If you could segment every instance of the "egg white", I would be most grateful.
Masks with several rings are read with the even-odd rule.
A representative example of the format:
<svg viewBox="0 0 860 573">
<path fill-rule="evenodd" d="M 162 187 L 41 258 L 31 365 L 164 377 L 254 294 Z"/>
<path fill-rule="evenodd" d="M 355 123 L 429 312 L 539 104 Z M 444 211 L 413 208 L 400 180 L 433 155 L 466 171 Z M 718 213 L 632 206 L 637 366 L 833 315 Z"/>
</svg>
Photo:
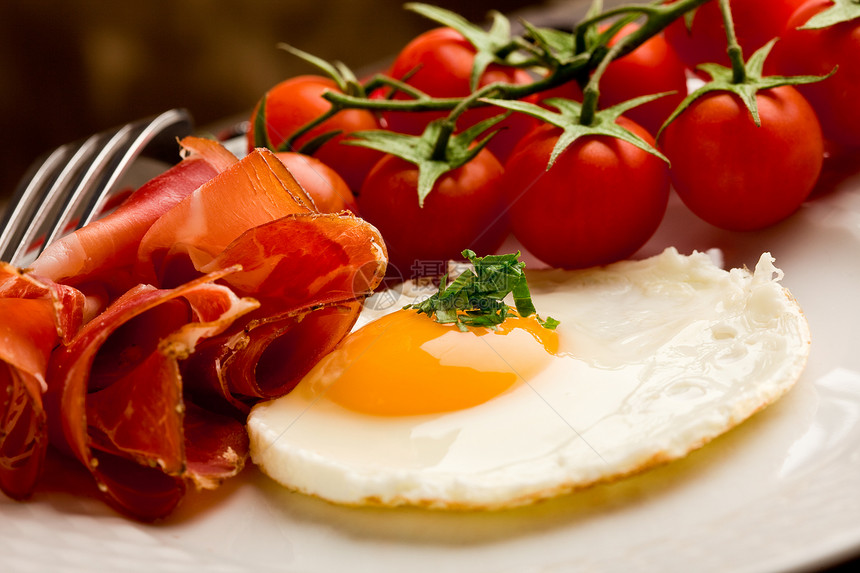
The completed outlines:
<svg viewBox="0 0 860 573">
<path fill-rule="evenodd" d="M 722 270 L 703 252 L 685 256 L 670 248 L 656 257 L 580 271 L 542 270 L 527 273 L 538 313 L 559 319 L 560 353 L 547 367 L 506 393 L 476 407 L 442 414 L 393 417 L 373 416 L 350 411 L 315 393 L 307 378 L 289 395 L 254 407 L 248 419 L 252 461 L 269 476 L 290 489 L 345 505 L 409 505 L 454 509 L 497 509 L 522 505 L 633 473 L 683 456 L 736 425 L 787 392 L 801 375 L 809 353 L 810 333 L 799 305 L 779 283 L 782 276 L 768 253 L 762 255 L 753 273 L 745 269 Z M 363 321 L 399 309 L 420 292 L 408 288 L 398 293 L 381 293 L 370 299 Z M 327 368 L 328 356 L 314 370 Z M 403 382 L 408 383 L 410 372 L 404 371 Z"/>
</svg>

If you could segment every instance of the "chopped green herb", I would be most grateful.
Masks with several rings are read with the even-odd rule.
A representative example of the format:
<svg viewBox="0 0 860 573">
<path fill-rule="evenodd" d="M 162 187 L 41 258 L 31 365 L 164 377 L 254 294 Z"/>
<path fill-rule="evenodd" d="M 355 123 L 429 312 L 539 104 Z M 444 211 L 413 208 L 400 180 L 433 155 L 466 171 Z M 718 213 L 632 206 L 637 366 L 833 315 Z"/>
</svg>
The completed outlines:
<svg viewBox="0 0 860 573">
<path fill-rule="evenodd" d="M 404 309 L 411 308 L 425 314 L 443 324 L 456 324 L 461 331 L 466 331 L 468 326 L 495 328 L 507 318 L 512 309 L 502 300 L 509 294 L 513 295 L 516 311 L 519 316 L 526 317 L 534 314 L 541 325 L 548 329 L 555 329 L 560 322 L 552 318 L 541 319 L 536 313 L 524 272 L 525 263 L 519 261 L 520 253 L 478 257 L 473 251 L 466 249 L 461 254 L 472 263 L 474 270 L 467 269 L 451 283 L 447 284 L 447 275 L 443 277 L 438 292 L 420 303 L 406 305 Z"/>
</svg>

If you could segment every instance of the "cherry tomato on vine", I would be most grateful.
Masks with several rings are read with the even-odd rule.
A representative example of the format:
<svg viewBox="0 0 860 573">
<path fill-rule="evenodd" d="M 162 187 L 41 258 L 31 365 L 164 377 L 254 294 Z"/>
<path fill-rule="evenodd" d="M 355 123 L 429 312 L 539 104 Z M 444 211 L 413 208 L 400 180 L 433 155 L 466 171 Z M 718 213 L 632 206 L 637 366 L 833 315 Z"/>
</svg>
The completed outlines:
<svg viewBox="0 0 860 573">
<path fill-rule="evenodd" d="M 416 273 L 422 264 L 443 264 L 448 260 L 459 260 L 463 249 L 468 248 L 481 253 L 492 253 L 500 246 L 508 232 L 504 201 L 497 189 L 503 176 L 503 168 L 494 155 L 484 148 L 469 162 L 442 175 L 424 201 L 423 207 L 419 206 L 417 191 L 418 185 L 418 170 L 415 165 L 393 155 L 387 155 L 376 165 L 366 179 L 358 200 L 362 216 L 379 229 L 386 243 L 391 267 L 407 278 Z"/>
<path fill-rule="evenodd" d="M 834 5 L 830 0 L 810 0 L 802 5 L 790 19 L 781 39 L 774 48 L 771 60 L 774 70 L 781 75 L 826 75 L 839 66 L 833 76 L 816 83 L 799 86 L 799 90 L 808 100 L 818 115 L 825 138 L 845 146 L 860 146 L 860 19 L 842 22 L 828 28 L 799 30 L 811 17 Z"/>
<path fill-rule="evenodd" d="M 348 209 L 354 213 L 358 212 L 356 201 L 349 187 L 340 175 L 333 169 L 315 157 L 293 152 L 280 152 L 275 155 L 287 168 L 306 192 L 310 195 L 319 211 L 323 213 L 336 213 Z"/>
<path fill-rule="evenodd" d="M 726 66 L 730 65 L 727 53 L 727 42 L 725 29 L 717 0 L 713 0 L 696 9 L 691 29 L 688 30 L 683 17 L 672 22 L 664 31 L 666 40 L 675 50 L 684 63 L 691 69 L 702 63 L 713 62 Z M 731 0 L 730 4 L 736 36 L 746 58 L 772 39 L 780 35 L 791 15 L 805 0 Z M 668 0 L 668 4 L 676 0 Z"/>
<path fill-rule="evenodd" d="M 818 121 L 812 108 L 794 87 L 784 86 L 758 92 L 756 97 L 762 126 L 756 127 L 751 115 L 738 96 L 727 92 L 710 92 L 697 99 L 666 127 L 660 137 L 661 148 L 670 160 L 673 185 L 684 203 L 699 217 L 720 228 L 737 231 L 757 230 L 776 223 L 792 214 L 809 195 L 821 171 L 823 155 L 823 141 Z"/>
<path fill-rule="evenodd" d="M 338 91 L 337 86 L 333 80 L 322 76 L 304 75 L 285 80 L 266 93 L 266 118 L 269 137 L 273 146 L 277 147 L 301 127 L 329 110 L 331 104 L 321 96 L 327 90 Z M 359 189 L 366 175 L 382 154 L 374 150 L 339 143 L 351 132 L 365 130 L 380 129 L 376 117 L 369 111 L 352 109 L 342 111 L 297 140 L 297 149 L 310 140 L 327 132 L 338 130 L 344 132 L 324 144 L 313 155 L 338 172 L 353 190 Z M 260 103 L 252 114 L 251 127 L 247 137 L 249 151 L 253 148 L 255 139 L 253 121 Z"/>
<path fill-rule="evenodd" d="M 669 192 L 668 167 L 663 160 L 625 141 L 602 135 L 582 135 L 560 154 L 551 168 L 546 169 L 549 158 L 561 132 L 557 127 L 545 125 L 536 129 L 520 142 L 505 165 L 504 194 L 508 203 L 513 233 L 525 249 L 547 264 L 564 268 L 582 268 L 621 260 L 637 251 L 655 232 L 665 213 Z M 654 139 L 644 128 L 621 116 L 618 123 L 653 145 Z"/>
<path fill-rule="evenodd" d="M 471 93 L 470 80 L 475 58 L 475 49 L 460 32 L 450 28 L 437 28 L 417 36 L 401 50 L 390 67 L 388 74 L 393 78 L 401 80 L 433 97 L 465 97 Z M 523 114 L 514 114 L 496 127 L 505 129 L 489 143 L 489 148 L 502 162 L 515 143 L 530 129 L 536 125 L 536 120 Z M 430 112 L 410 113 L 394 111 L 382 113 L 388 129 L 397 132 L 414 135 L 420 134 L 430 121 L 446 116 L 448 112 Z M 534 80 L 525 70 L 490 64 L 480 78 L 479 87 L 496 82 L 515 84 L 528 84 Z M 468 110 L 459 119 L 457 128 L 461 130 L 499 113 L 498 109 L 490 107 Z M 398 92 L 394 99 L 409 99 L 403 92 Z M 385 97 L 385 91 L 375 93 L 373 97 Z"/>
</svg>

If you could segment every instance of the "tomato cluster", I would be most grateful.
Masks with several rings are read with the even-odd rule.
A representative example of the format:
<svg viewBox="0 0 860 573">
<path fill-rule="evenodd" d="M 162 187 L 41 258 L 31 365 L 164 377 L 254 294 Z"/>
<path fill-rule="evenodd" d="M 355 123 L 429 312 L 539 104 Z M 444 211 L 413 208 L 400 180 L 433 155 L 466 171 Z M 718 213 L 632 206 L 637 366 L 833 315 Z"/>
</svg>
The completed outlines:
<svg viewBox="0 0 860 573">
<path fill-rule="evenodd" d="M 774 72 L 788 75 L 799 74 L 825 75 L 836 69 L 831 77 L 824 81 L 799 87 L 801 92 L 813 106 L 820 120 L 825 137 L 836 144 L 848 147 L 860 147 L 860 52 L 860 20 L 856 19 L 820 29 L 801 29 L 812 17 L 831 7 L 833 3 L 829 0 L 807 0 L 790 17 L 780 41 L 774 49 Z"/>
<path fill-rule="evenodd" d="M 665 31 L 666 39 L 686 65 L 692 70 L 702 63 L 713 62 L 728 66 L 729 62 L 726 32 L 717 1 L 713 1 L 701 7 L 694 13 L 689 28 L 683 19 L 675 20 Z M 738 42 L 745 53 L 750 54 L 762 47 L 772 39 L 781 35 L 791 15 L 805 0 L 731 0 L 732 17 Z"/>
<path fill-rule="evenodd" d="M 759 229 L 787 218 L 807 199 L 819 179 L 828 145 L 860 148 L 860 18 L 815 30 L 798 28 L 838 0 L 731 0 L 733 32 L 752 73 L 763 77 L 757 88 L 742 99 L 741 91 L 707 90 L 694 99 L 686 98 L 688 81 L 696 75 L 718 77 L 710 63 L 732 66 L 723 16 L 716 0 L 710 0 L 624 51 L 603 66 L 593 62 L 562 81 L 545 81 L 564 67 L 506 64 L 502 57 L 487 58 L 482 46 L 455 25 L 432 29 L 403 47 L 380 82 L 366 83 L 367 91 L 332 100 L 331 93 L 345 94 L 344 84 L 318 75 L 291 78 L 273 88 L 259 104 L 251 123 L 260 130 L 259 113 L 264 113 L 269 143 L 275 148 L 288 140 L 292 151 L 322 135 L 312 152 L 320 167 L 313 168 L 309 157 L 293 153 L 288 160 L 306 159 L 293 171 L 325 210 L 353 209 L 379 228 L 388 246 L 392 265 L 402 276 L 414 275 L 423 264 L 459 258 L 464 248 L 492 253 L 511 232 L 526 250 L 550 265 L 572 269 L 608 263 L 633 255 L 652 235 L 663 219 L 671 186 L 694 213 L 715 226 L 738 231 Z M 468 161 L 437 169 L 428 195 L 421 192 L 422 177 L 447 156 L 433 149 L 422 163 L 383 145 L 360 143 L 369 130 L 414 136 L 413 147 L 427 144 L 419 138 L 435 124 L 446 125 L 458 134 L 504 111 L 485 98 L 450 116 L 457 100 L 498 83 L 510 88 L 490 95 L 548 110 L 561 110 L 558 99 L 582 102 L 581 122 L 586 125 L 587 92 L 598 86 L 598 111 L 649 94 L 664 94 L 611 119 L 613 129 L 587 130 L 570 139 L 567 127 L 541 120 L 542 116 L 521 105 L 487 130 L 488 140 L 475 138 Z M 605 54 L 648 26 L 631 18 L 615 25 L 597 18 L 592 31 L 598 46 L 590 54 Z M 819 75 L 827 79 L 795 86 L 767 80 L 771 76 Z M 259 145 L 260 136 L 251 129 L 249 147 Z M 299 128 L 320 118 L 324 118 L 293 138 Z M 768 58 L 769 40 L 781 38 Z M 309 180 L 314 169 L 326 175 Z M 693 0 L 665 0 L 668 5 Z"/>
<path fill-rule="evenodd" d="M 765 76 L 819 76 L 823 80 L 762 90 L 755 95 L 761 121 L 758 127 L 739 97 L 722 92 L 709 93 L 692 103 L 664 131 L 659 142 L 672 163 L 672 178 L 675 189 L 693 212 L 714 225 L 731 230 L 755 230 L 777 223 L 792 214 L 812 193 L 826 165 L 824 159 L 837 145 L 841 149 L 860 148 L 860 109 L 856 104 L 860 95 L 860 18 L 819 29 L 801 29 L 811 17 L 835 6 L 834 0 L 731 0 L 732 16 L 738 42 L 746 55 L 762 48 L 769 40 L 778 39 L 763 66 Z M 665 34 L 668 42 L 682 55 L 686 65 L 696 66 L 709 61 L 728 62 L 725 27 L 715 1 L 698 9 L 688 30 L 680 20 L 670 25 Z"/>
</svg>

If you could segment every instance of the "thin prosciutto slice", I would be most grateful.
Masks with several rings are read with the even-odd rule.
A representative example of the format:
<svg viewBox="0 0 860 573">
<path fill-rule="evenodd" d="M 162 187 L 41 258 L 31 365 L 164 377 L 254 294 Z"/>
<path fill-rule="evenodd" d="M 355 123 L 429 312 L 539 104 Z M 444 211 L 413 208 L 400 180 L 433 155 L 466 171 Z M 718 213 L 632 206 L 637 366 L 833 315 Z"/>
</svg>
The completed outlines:
<svg viewBox="0 0 860 573">
<path fill-rule="evenodd" d="M 246 322 L 239 328 L 216 339 L 204 341 L 193 355 L 182 365 L 188 391 L 198 402 L 227 415 L 246 414 L 255 402 L 281 396 L 289 392 L 310 369 L 349 333 L 357 319 L 362 307 L 361 301 L 355 300 L 318 307 L 300 309 Z"/>
<path fill-rule="evenodd" d="M 170 290 L 143 284 L 128 291 L 91 322 L 87 323 L 69 344 L 56 351 L 51 358 L 45 402 L 52 443 L 76 457 L 92 474 L 109 503 L 124 513 L 146 521 L 168 515 L 184 495 L 189 482 L 201 488 L 212 487 L 241 470 L 247 457 L 247 439 L 241 422 L 185 403 L 178 361 L 191 355 L 200 340 L 222 333 L 240 316 L 257 308 L 256 300 L 238 297 L 229 288 L 212 282 L 237 269 L 226 269 Z"/>
<path fill-rule="evenodd" d="M 142 186 L 110 214 L 50 244 L 32 265 L 33 272 L 52 280 L 71 285 L 94 283 L 106 285 L 113 291 L 124 290 L 134 284 L 128 276 L 135 262 L 139 242 L 151 225 L 175 205 L 207 181 L 237 162 L 237 158 L 217 142 L 188 136 L 180 142 L 186 156 L 179 163 Z"/>
<path fill-rule="evenodd" d="M 252 228 L 238 237 L 214 258 L 200 268 L 200 272 L 211 272 L 241 264 L 242 270 L 224 279 L 239 292 L 250 294 L 267 301 L 276 309 L 294 311 L 304 307 L 357 299 L 373 291 L 385 271 L 386 251 L 381 235 L 375 228 L 363 220 L 349 213 L 338 214 L 293 214 Z"/>
<path fill-rule="evenodd" d="M 261 301 L 261 308 L 217 340 L 209 340 L 185 368 L 192 392 L 209 403 L 217 395 L 243 413 L 257 400 L 276 397 L 288 392 L 307 371 L 349 332 L 361 309 L 360 300 L 375 288 L 384 275 L 387 257 L 383 239 L 372 225 L 349 213 L 320 214 L 295 180 L 271 152 L 259 149 L 202 186 L 153 225 L 141 243 L 138 255 L 141 275 L 168 285 L 194 276 L 238 265 L 242 270 L 224 277 L 223 281 L 239 293 Z"/>
<path fill-rule="evenodd" d="M 0 490 L 15 499 L 24 499 L 32 494 L 41 472 L 48 443 L 45 413 L 41 396 L 47 387 L 46 378 L 47 365 L 52 349 L 63 340 L 68 340 L 80 326 L 83 309 L 83 295 L 75 289 L 41 280 L 6 263 L 0 263 Z"/>
<path fill-rule="evenodd" d="M 215 392 L 243 411 L 256 401 L 280 396 L 291 390 L 303 376 L 351 330 L 361 310 L 360 300 L 378 284 L 385 271 L 385 247 L 377 231 L 361 219 L 350 215 L 296 214 L 248 230 L 203 268 L 209 272 L 241 263 L 243 270 L 224 278 L 237 292 L 250 293 L 263 302 L 260 311 L 250 314 L 243 327 L 218 346 L 212 343 L 195 360 L 193 387 Z"/>
<path fill-rule="evenodd" d="M 245 231 L 290 214 L 316 212 L 313 202 L 280 161 L 269 150 L 257 149 L 243 159 L 197 189 L 156 221 L 141 240 L 137 253 L 138 277 L 143 281 L 164 284 L 178 284 L 194 274 Z"/>
</svg>

